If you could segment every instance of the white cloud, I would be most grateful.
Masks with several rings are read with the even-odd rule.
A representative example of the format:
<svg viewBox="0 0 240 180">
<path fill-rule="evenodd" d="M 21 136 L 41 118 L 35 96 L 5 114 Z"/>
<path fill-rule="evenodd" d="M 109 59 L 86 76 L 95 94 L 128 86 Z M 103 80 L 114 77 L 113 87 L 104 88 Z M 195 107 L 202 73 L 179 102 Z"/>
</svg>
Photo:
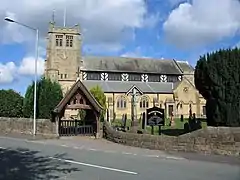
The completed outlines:
<svg viewBox="0 0 240 180">
<path fill-rule="evenodd" d="M 177 8 L 172 11 L 163 25 L 163 29 L 169 42 L 173 43 L 179 47 L 183 47 L 187 48 L 201 45 L 204 45 L 215 42 L 220 41 L 225 38 L 231 37 L 239 33 L 240 27 L 240 2 L 235 0 L 192 0 L 192 3 L 184 3 L 180 4 Z"/>
<path fill-rule="evenodd" d="M 35 73 L 35 58 L 33 57 L 27 57 L 23 59 L 19 67 L 18 71 L 20 75 L 34 75 Z M 44 60 L 43 58 L 39 58 L 37 62 L 37 73 L 38 75 L 42 75 L 44 72 Z"/>
<path fill-rule="evenodd" d="M 34 67 L 35 59 L 32 57 L 26 57 L 21 61 L 19 66 L 18 66 L 13 62 L 9 62 L 5 64 L 1 64 L 0 62 L 0 84 L 12 83 L 13 81 L 17 79 L 21 79 L 20 75 L 21 76 L 33 76 L 35 71 L 34 72 L 35 65 Z M 44 60 L 43 58 L 39 58 L 38 61 L 37 66 L 38 64 L 38 75 L 42 75 L 44 72 Z"/>
<path fill-rule="evenodd" d="M 83 36 L 84 43 L 89 45 L 106 44 L 106 46 L 115 45 L 130 36 L 135 32 L 132 29 L 144 27 L 146 25 L 153 24 L 155 21 L 154 17 L 148 17 L 147 12 L 147 8 L 144 0 L 101 0 L 33 0 L 1 0 L 0 13 L 0 18 L 3 19 L 6 15 L 33 27 L 38 27 L 40 30 L 40 34 L 42 38 L 47 35 L 48 23 L 51 19 L 53 9 L 55 9 L 55 19 L 58 26 L 63 26 L 63 12 L 65 5 L 67 8 L 67 25 L 72 26 L 77 23 L 80 23 L 81 29 L 85 29 Z M 34 33 L 25 28 L 17 26 L 16 24 L 10 24 L 6 22 L 0 21 L 0 34 L 2 34 L 0 41 L 9 42 L 20 42 L 33 40 L 34 36 Z"/>
<path fill-rule="evenodd" d="M 15 73 L 16 73 L 17 68 L 14 63 L 15 62 L 9 62 L 5 64 L 1 64 L 0 62 L 0 84 L 3 83 L 9 83 L 13 81 L 15 79 L 16 75 Z"/>
<path fill-rule="evenodd" d="M 142 55 L 142 48 L 139 46 L 135 48 L 134 51 L 125 52 L 125 53 L 120 56 L 123 57 L 130 57 L 137 58 L 135 57 L 142 58 L 149 58 L 146 56 Z"/>
</svg>

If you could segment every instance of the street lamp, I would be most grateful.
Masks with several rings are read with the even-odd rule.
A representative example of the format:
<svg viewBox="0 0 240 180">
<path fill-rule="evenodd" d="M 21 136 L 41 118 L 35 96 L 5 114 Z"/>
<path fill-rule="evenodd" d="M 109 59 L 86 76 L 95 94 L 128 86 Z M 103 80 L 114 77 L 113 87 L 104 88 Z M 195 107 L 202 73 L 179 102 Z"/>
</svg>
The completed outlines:
<svg viewBox="0 0 240 180">
<path fill-rule="evenodd" d="M 36 36 L 35 53 L 35 67 L 34 84 L 34 109 L 33 126 L 33 134 L 35 137 L 36 133 L 36 107 L 37 101 L 36 103 L 37 97 L 37 65 L 38 55 L 38 51 L 39 35 L 39 30 L 36 28 L 31 27 L 29 26 L 16 21 L 10 18 L 6 17 L 5 20 L 6 21 L 10 22 L 11 23 L 15 23 L 30 29 L 35 31 L 36 32 Z"/>
</svg>

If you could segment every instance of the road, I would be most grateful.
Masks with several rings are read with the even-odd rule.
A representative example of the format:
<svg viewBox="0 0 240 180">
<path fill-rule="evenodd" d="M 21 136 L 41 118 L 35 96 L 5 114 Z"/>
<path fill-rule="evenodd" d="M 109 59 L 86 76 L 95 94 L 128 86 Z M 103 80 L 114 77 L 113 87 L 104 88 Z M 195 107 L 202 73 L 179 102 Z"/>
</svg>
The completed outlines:
<svg viewBox="0 0 240 180">
<path fill-rule="evenodd" d="M 129 147 L 111 143 L 104 140 L 96 140 L 88 138 L 79 137 L 71 138 L 65 138 L 57 140 L 33 140 L 23 137 L 10 137 L 0 136 L 0 180 L 13 180 L 18 179 L 31 180 L 40 179 L 49 180 L 53 179 L 72 180 L 120 180 L 124 179 L 131 180 L 171 180 L 175 179 L 180 180 L 200 180 L 204 179 L 219 180 L 240 180 L 240 160 L 236 158 L 232 158 L 216 156 L 207 156 L 192 154 L 170 154 L 160 151 L 153 151 L 144 149 Z"/>
</svg>

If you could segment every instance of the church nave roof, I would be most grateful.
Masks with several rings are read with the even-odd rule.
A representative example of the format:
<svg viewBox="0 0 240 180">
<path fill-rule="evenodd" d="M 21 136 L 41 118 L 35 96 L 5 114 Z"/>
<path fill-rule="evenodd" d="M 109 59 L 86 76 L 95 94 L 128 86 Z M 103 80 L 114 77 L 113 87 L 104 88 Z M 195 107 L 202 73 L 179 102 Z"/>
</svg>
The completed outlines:
<svg viewBox="0 0 240 180">
<path fill-rule="evenodd" d="M 189 64 L 183 61 L 181 63 L 174 60 L 159 59 L 145 58 L 139 58 L 117 57 L 106 57 L 90 56 L 87 56 L 83 57 L 83 65 L 82 69 L 87 71 L 89 70 L 93 71 L 118 72 L 147 73 L 166 74 L 182 74 L 185 68 L 186 69 L 193 69 Z M 183 67 L 184 69 L 180 68 Z"/>
</svg>

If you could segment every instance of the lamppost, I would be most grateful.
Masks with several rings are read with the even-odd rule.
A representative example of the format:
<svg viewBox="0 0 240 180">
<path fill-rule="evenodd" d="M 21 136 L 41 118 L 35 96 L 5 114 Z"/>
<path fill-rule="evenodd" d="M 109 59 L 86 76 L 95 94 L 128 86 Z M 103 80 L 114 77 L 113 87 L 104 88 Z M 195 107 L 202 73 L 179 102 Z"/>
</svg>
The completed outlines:
<svg viewBox="0 0 240 180">
<path fill-rule="evenodd" d="M 34 28 L 32 27 L 19 22 L 7 17 L 6 16 L 5 21 L 7 21 L 11 23 L 15 23 L 25 27 L 32 30 L 36 32 L 35 53 L 35 65 L 34 82 L 34 109 L 33 126 L 33 134 L 35 137 L 36 133 L 36 109 L 37 101 L 36 103 L 37 97 L 37 68 L 38 52 L 39 36 L 39 30 L 36 28 Z"/>
</svg>

